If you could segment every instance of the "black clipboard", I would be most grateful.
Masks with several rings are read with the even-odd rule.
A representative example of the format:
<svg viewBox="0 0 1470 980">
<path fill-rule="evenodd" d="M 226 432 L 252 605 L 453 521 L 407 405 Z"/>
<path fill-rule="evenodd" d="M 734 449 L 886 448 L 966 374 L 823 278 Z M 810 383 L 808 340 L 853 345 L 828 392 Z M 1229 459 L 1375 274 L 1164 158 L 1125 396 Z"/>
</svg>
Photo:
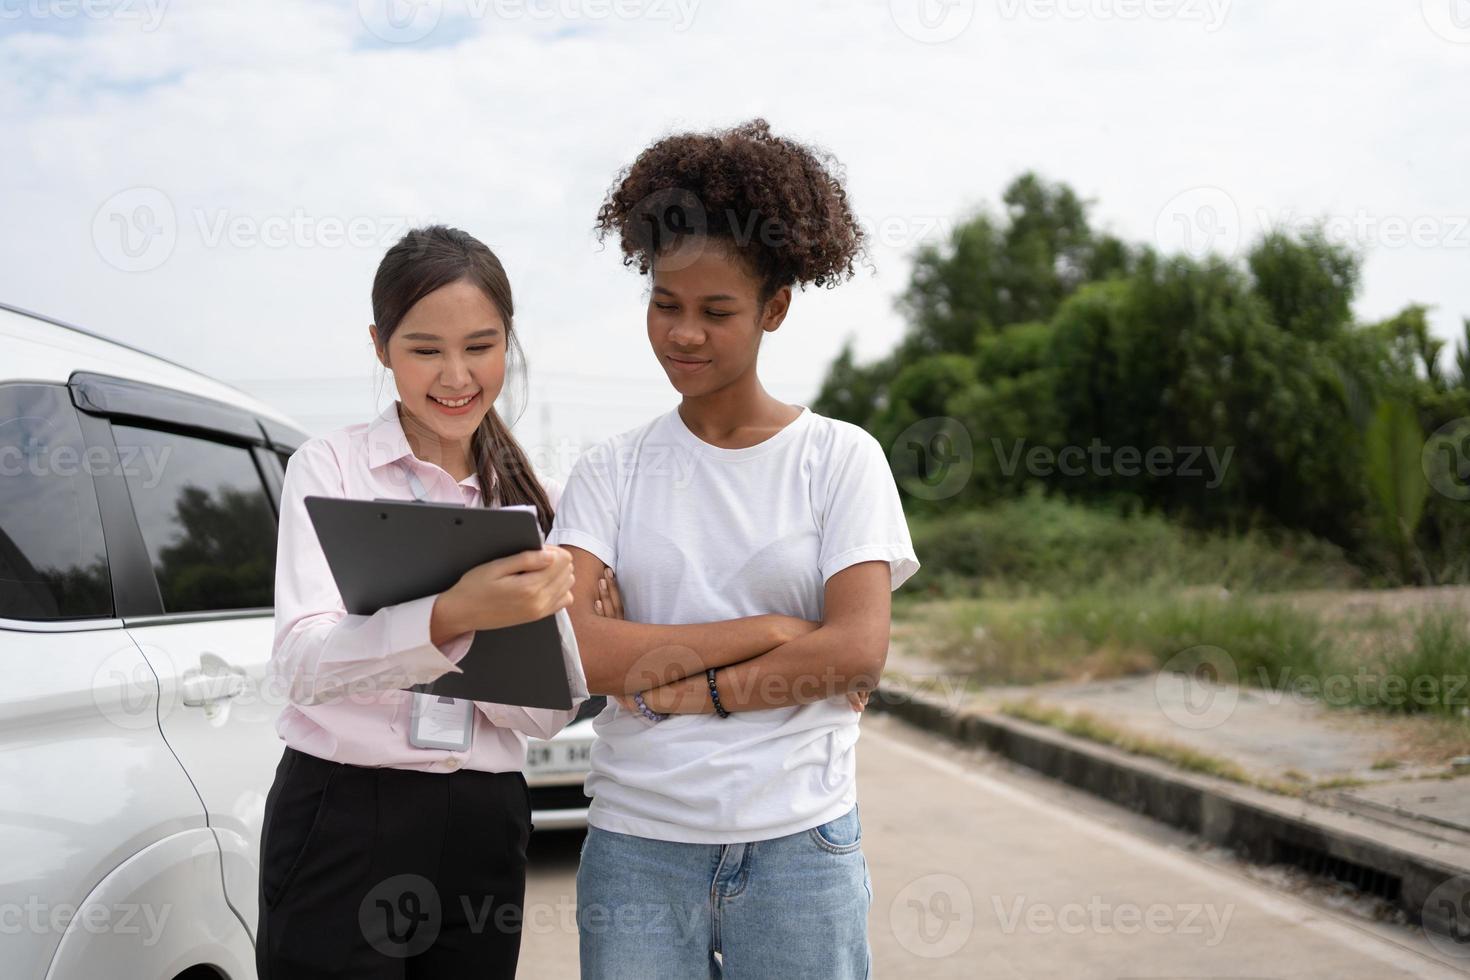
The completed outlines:
<svg viewBox="0 0 1470 980">
<path fill-rule="evenodd" d="M 444 592 L 473 566 L 544 546 L 537 516 L 525 510 L 463 507 L 451 504 L 306 496 L 304 502 L 348 614 L 371 615 L 388 606 Z M 447 673 L 429 685 L 415 685 L 410 689 L 436 695 L 531 707 L 567 710 L 573 705 L 562 652 L 562 640 L 554 615 L 537 621 L 476 633 L 466 655 L 456 664 L 464 673 Z"/>
</svg>

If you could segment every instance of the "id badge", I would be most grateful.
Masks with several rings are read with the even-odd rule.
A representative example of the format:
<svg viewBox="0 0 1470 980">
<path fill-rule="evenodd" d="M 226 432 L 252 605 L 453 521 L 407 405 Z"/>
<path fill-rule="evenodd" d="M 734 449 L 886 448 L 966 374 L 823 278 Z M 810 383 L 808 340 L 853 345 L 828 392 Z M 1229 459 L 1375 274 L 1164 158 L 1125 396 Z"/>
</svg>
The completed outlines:
<svg viewBox="0 0 1470 980">
<path fill-rule="evenodd" d="M 463 751 L 469 749 L 472 740 L 474 704 L 471 700 L 414 692 L 409 741 L 412 746 Z"/>
</svg>

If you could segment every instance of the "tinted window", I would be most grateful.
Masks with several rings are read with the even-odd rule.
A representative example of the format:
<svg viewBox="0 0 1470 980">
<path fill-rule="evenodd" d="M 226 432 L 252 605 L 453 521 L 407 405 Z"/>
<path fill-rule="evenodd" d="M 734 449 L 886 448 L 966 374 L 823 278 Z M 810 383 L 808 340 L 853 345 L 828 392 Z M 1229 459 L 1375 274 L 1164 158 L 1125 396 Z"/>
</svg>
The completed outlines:
<svg viewBox="0 0 1470 980">
<path fill-rule="evenodd" d="M 276 528 L 274 512 L 249 449 L 164 431 L 116 425 L 112 426 L 136 512 L 167 612 L 178 612 L 265 607 L 272 605 Z"/>
<path fill-rule="evenodd" d="M 0 617 L 30 620 L 108 617 L 113 614 L 111 587 L 98 505 L 76 415 L 66 388 L 38 385 L 0 385 Z"/>
</svg>

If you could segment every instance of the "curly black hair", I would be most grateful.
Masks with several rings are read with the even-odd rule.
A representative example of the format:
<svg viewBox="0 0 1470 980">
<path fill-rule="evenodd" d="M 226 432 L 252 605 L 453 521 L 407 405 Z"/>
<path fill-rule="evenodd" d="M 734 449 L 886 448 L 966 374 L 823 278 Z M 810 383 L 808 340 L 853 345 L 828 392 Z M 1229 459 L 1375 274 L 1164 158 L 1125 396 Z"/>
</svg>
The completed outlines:
<svg viewBox="0 0 1470 980">
<path fill-rule="evenodd" d="M 864 234 L 853 214 L 842 181 L 842 168 L 832 155 L 787 138 L 772 135 L 766 119 L 757 118 L 729 129 L 705 133 L 681 133 L 664 137 L 646 148 L 615 180 L 598 213 L 595 228 L 600 242 L 613 232 L 619 236 L 624 264 L 647 275 L 655 256 L 692 235 L 704 235 L 732 246 L 760 282 L 762 304 L 784 285 L 831 287 L 854 276 L 854 261 L 863 254 Z"/>
</svg>

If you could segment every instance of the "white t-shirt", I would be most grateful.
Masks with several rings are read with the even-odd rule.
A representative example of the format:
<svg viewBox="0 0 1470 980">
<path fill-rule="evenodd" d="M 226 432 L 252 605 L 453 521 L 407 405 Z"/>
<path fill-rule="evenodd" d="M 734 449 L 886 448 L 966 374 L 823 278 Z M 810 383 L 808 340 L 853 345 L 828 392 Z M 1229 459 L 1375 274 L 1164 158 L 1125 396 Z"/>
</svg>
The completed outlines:
<svg viewBox="0 0 1470 980">
<path fill-rule="evenodd" d="M 576 464 L 562 493 L 549 543 L 583 548 L 614 569 L 623 592 L 627 619 L 650 624 L 706 623 L 770 613 L 821 621 L 826 578 L 860 561 L 887 560 L 894 589 L 919 568 L 888 461 L 875 438 L 857 426 L 803 410 L 798 418 L 767 440 L 746 449 L 725 449 L 706 443 L 690 431 L 676 410 L 591 448 Z M 698 843 L 733 843 L 775 838 L 823 824 L 847 812 L 856 802 L 855 753 L 860 717 L 840 695 L 812 704 L 718 715 L 676 715 L 656 725 L 612 702 L 597 718 L 586 791 L 592 798 L 589 820 L 597 828 L 654 839 Z"/>
</svg>

